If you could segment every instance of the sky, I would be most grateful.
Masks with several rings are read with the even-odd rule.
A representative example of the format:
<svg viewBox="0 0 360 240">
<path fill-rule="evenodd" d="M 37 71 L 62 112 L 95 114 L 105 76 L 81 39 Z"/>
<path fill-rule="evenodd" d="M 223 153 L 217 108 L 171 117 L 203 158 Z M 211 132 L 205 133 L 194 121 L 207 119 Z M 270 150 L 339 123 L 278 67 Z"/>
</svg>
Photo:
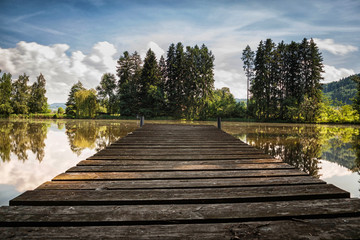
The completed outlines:
<svg viewBox="0 0 360 240">
<path fill-rule="evenodd" d="M 143 58 L 150 47 L 160 59 L 161 54 L 165 56 L 170 43 L 182 42 L 184 46 L 206 45 L 215 55 L 215 88 L 229 87 L 236 98 L 246 98 L 246 80 L 241 59 L 243 49 L 248 45 L 255 51 L 261 40 L 271 39 L 276 43 L 283 41 L 288 44 L 292 41 L 299 42 L 304 38 L 313 38 L 322 52 L 324 68 L 324 83 L 335 81 L 356 73 L 360 73 L 360 0 L 277 0 L 273 1 L 259 0 L 187 0 L 183 1 L 161 0 L 157 1 L 147 0 L 42 0 L 0 0 L 0 69 L 4 72 L 11 73 L 14 80 L 24 73 L 30 76 L 30 85 L 41 72 L 45 76 L 48 101 L 50 103 L 66 102 L 71 86 L 78 81 L 82 82 L 86 88 L 96 88 L 103 73 L 116 73 L 116 62 L 125 50 L 131 52 L 138 51 Z"/>
</svg>

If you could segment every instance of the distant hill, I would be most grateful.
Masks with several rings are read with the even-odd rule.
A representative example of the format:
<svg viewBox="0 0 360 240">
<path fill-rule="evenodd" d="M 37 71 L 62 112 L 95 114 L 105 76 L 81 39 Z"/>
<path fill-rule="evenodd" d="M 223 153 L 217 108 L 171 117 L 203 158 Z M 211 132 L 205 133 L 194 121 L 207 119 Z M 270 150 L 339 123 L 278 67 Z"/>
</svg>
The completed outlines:
<svg viewBox="0 0 360 240">
<path fill-rule="evenodd" d="M 327 96 L 332 100 L 334 105 L 340 105 L 336 103 L 338 102 L 342 102 L 342 104 L 352 104 L 352 102 L 350 99 L 354 98 L 356 94 L 356 83 L 349 78 L 352 76 L 345 78 L 335 82 L 328 83 L 323 85 L 323 93 Z"/>
<path fill-rule="evenodd" d="M 235 99 L 237 103 L 244 102 L 246 103 L 247 99 L 243 99 L 235 98 Z"/>
<path fill-rule="evenodd" d="M 66 106 L 65 103 L 54 103 L 49 105 L 49 109 L 53 111 L 56 110 L 58 110 L 59 107 L 62 107 L 65 111 Z"/>
</svg>

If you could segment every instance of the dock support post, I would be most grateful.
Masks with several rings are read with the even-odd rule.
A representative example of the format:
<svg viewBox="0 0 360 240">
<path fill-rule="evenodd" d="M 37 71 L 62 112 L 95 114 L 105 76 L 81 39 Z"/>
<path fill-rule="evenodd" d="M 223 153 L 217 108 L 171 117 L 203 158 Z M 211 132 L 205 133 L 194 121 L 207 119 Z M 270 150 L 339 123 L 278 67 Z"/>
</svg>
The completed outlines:
<svg viewBox="0 0 360 240">
<path fill-rule="evenodd" d="M 217 125 L 218 129 L 221 129 L 221 117 L 218 117 L 217 120 Z"/>
<path fill-rule="evenodd" d="M 144 116 L 141 116 L 140 119 L 140 126 L 141 128 L 144 124 Z"/>
</svg>

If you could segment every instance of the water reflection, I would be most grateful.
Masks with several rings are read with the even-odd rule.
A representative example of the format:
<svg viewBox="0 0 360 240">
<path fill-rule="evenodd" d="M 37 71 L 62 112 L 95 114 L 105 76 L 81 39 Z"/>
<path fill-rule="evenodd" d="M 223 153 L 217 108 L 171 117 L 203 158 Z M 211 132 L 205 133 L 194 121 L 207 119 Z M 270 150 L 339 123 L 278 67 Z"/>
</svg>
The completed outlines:
<svg viewBox="0 0 360 240">
<path fill-rule="evenodd" d="M 278 124 L 269 124 L 250 123 L 246 124 L 224 124 L 224 130 L 254 146 L 263 150 L 267 153 L 288 163 L 296 167 L 313 176 L 319 177 L 319 172 L 320 168 L 319 163 L 320 159 L 325 159 L 331 162 L 334 162 L 349 169 L 354 172 L 359 171 L 360 155 L 360 143 L 359 128 L 353 127 L 342 127 L 319 125 L 300 125 Z"/>
<path fill-rule="evenodd" d="M 81 160 L 86 158 L 138 127 L 138 121 L 81 120 L 0 120 L 0 206 L 8 204 L 9 200 L 24 191 L 33 189 L 77 164 Z M 353 197 L 359 197 L 360 141 L 359 126 L 337 126 L 286 124 L 238 123 L 223 122 L 223 130 L 258 148 L 262 149 L 266 152 L 289 163 L 310 174 L 351 192 Z M 216 126 L 215 122 L 148 121 L 147 121 L 147 123 L 171 123 L 212 124 Z"/>
<path fill-rule="evenodd" d="M 39 123 L 28 121 L 1 121 L 0 128 L 0 158 L 4 161 L 10 161 L 11 153 L 15 154 L 18 160 L 24 161 L 28 159 L 28 151 L 30 150 L 35 156 L 37 160 L 41 162 L 44 157 L 44 149 L 45 145 L 44 142 L 46 138 L 47 134 L 47 130 L 51 125 L 48 123 Z"/>
<path fill-rule="evenodd" d="M 137 128 L 137 121 L 93 121 L 65 120 L 0 120 L 0 205 L 8 205 L 8 201 L 26 190 L 31 190 L 37 187 L 44 182 L 50 180 L 59 174 L 74 166 L 80 161 L 92 155 L 100 149 Z"/>
<path fill-rule="evenodd" d="M 25 120 L 0 120 L 0 157 L 3 162 L 9 162 L 13 153 L 17 157 L 12 157 L 12 159 L 22 160 L 23 162 L 29 159 L 29 153 L 31 152 L 35 155 L 35 159 L 41 162 L 44 158 L 45 141 L 47 137 L 48 130 L 52 125 L 56 126 L 58 130 L 65 131 L 69 141 L 70 149 L 79 156 L 85 148 L 94 149 L 98 151 L 137 128 L 137 124 L 136 121 L 119 122 L 113 121 L 94 121 L 68 120 L 47 121 Z"/>
</svg>

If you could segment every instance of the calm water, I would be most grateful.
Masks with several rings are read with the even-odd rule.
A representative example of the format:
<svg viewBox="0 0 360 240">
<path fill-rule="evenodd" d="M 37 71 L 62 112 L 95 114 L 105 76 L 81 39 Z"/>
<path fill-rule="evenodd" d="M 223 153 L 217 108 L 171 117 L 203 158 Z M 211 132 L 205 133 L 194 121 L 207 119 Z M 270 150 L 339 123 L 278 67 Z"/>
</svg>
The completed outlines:
<svg viewBox="0 0 360 240">
<path fill-rule="evenodd" d="M 90 120 L 0 120 L 0 205 L 8 205 L 8 201 L 26 190 L 32 190 L 44 182 L 49 180 L 113 142 L 134 130 L 138 127 L 138 121 Z M 350 192 L 352 197 L 360 197 L 360 177 L 359 173 L 360 159 L 360 128 L 351 126 L 337 126 L 286 124 L 240 123 L 229 123 L 223 122 L 223 130 L 260 149 L 295 166 L 308 173 Z M 154 123 L 187 123 L 178 121 L 150 121 Z M 191 124 L 217 124 L 214 122 L 194 122 Z"/>
</svg>

